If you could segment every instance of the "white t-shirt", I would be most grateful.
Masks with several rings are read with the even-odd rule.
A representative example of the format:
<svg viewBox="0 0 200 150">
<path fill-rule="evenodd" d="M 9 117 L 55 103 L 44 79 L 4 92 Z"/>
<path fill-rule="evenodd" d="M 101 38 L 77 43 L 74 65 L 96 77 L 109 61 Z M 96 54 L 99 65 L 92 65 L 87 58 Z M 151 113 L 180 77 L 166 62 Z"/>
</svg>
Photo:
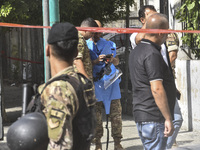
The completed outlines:
<svg viewBox="0 0 200 150">
<path fill-rule="evenodd" d="M 139 33 L 132 33 L 130 37 L 130 40 L 132 48 L 133 49 L 137 46 L 135 41 L 136 35 Z"/>
<path fill-rule="evenodd" d="M 166 52 L 166 48 L 165 44 L 162 44 L 161 47 L 161 54 L 166 64 L 168 65 L 167 56 Z M 134 33 L 130 36 L 130 40 L 132 48 L 133 49 L 137 46 L 135 41 L 136 35 L 139 33 Z"/>
</svg>

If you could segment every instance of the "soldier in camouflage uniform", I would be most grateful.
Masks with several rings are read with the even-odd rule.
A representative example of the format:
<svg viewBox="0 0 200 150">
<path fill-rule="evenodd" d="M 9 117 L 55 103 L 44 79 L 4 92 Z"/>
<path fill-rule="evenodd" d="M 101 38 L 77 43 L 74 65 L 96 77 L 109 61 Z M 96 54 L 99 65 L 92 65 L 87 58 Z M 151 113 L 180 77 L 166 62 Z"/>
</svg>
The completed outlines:
<svg viewBox="0 0 200 150">
<path fill-rule="evenodd" d="M 72 123 L 78 111 L 81 107 L 75 90 L 69 82 L 62 80 L 55 80 L 47 86 L 44 90 L 41 95 L 41 101 L 44 106 L 45 107 L 43 111 L 46 117 L 48 128 L 49 141 L 48 150 L 73 150 L 73 143 L 76 141 L 73 139 L 74 127 Z M 77 49 L 78 41 L 78 32 L 74 25 L 67 23 L 59 23 L 53 25 L 49 33 L 48 42 L 46 49 L 46 55 L 48 56 L 51 68 L 51 72 L 52 78 L 49 80 L 52 80 L 57 77 L 61 75 L 69 75 L 75 77 L 79 82 L 77 74 L 74 70 L 74 67 L 72 66 L 74 58 L 76 57 L 78 53 Z M 38 90 L 40 94 L 45 85 L 44 83 Z M 86 149 L 89 150 L 89 148 Z"/>
<path fill-rule="evenodd" d="M 176 61 L 179 46 L 179 42 L 178 35 L 175 33 L 170 33 L 172 34 L 168 34 L 168 37 L 166 41 L 166 44 L 169 55 L 170 62 L 173 72 L 174 78 L 176 78 L 175 75 L 175 59 Z"/>
<path fill-rule="evenodd" d="M 114 139 L 114 145 L 115 149 L 113 150 L 124 150 L 120 143 L 121 143 L 122 133 L 122 119 L 121 115 L 122 109 L 120 99 L 115 99 L 117 100 L 112 100 L 111 103 L 110 112 L 109 116 L 111 123 L 111 135 Z M 96 128 L 95 139 L 96 149 L 94 150 L 102 150 L 101 139 L 103 135 L 103 127 L 102 114 L 103 102 L 101 101 L 102 102 L 97 102 L 95 106 L 96 110 L 96 123 L 97 121 Z"/>
<path fill-rule="evenodd" d="M 76 66 L 76 70 L 81 73 L 85 75 L 87 77 L 92 80 L 93 79 L 92 72 L 92 65 L 90 57 L 90 53 L 85 40 L 86 40 L 92 37 L 93 33 L 88 31 L 79 31 L 79 36 L 78 51 L 78 55 L 74 61 L 74 65 Z M 81 24 L 81 27 L 98 27 L 95 21 L 91 18 L 86 18 L 88 19 L 83 20 Z"/>
<path fill-rule="evenodd" d="M 180 93 L 177 89 L 177 96 L 174 109 L 174 118 L 173 122 L 174 128 L 175 129 L 173 135 L 169 137 L 168 136 L 167 145 L 167 149 L 171 149 L 172 145 L 177 146 L 176 142 L 176 138 L 180 129 L 182 125 L 183 120 L 182 116 L 178 102 L 178 101 L 180 98 Z M 166 41 L 167 50 L 168 50 L 170 62 L 172 69 L 174 77 L 175 78 L 176 78 L 175 73 L 175 59 L 176 61 L 179 46 L 179 42 L 178 35 L 175 33 L 170 33 L 172 34 L 168 34 L 168 37 Z"/>
</svg>

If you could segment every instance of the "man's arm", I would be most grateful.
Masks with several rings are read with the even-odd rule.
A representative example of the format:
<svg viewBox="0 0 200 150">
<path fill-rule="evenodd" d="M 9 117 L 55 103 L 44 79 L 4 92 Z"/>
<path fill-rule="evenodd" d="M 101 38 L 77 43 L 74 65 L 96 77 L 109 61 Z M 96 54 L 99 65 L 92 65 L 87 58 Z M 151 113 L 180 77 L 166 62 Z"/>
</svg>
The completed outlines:
<svg viewBox="0 0 200 150">
<path fill-rule="evenodd" d="M 175 66 L 175 61 L 177 57 L 177 52 L 179 51 L 176 50 L 171 51 L 169 53 L 169 57 L 172 68 L 173 67 Z"/>
<path fill-rule="evenodd" d="M 145 35 L 145 33 L 134 33 L 130 36 L 130 40 L 132 48 L 133 49 L 139 44 L 144 37 Z M 144 26 L 140 29 L 145 29 L 145 26 Z"/>
<path fill-rule="evenodd" d="M 75 65 L 78 71 L 79 72 L 81 73 L 88 78 L 89 78 L 88 74 L 86 73 L 84 65 L 82 60 L 84 55 L 85 55 L 85 51 L 88 51 L 86 50 L 90 51 L 87 49 L 87 47 L 86 42 L 82 36 L 81 38 L 79 38 L 78 49 L 78 54 L 74 61 L 74 65 Z"/>
<path fill-rule="evenodd" d="M 58 80 L 60 81 L 55 81 L 50 84 L 44 91 L 41 98 L 44 102 L 44 104 L 45 108 L 43 112 L 44 112 L 47 120 L 48 129 L 49 143 L 48 150 L 67 149 L 72 149 L 73 143 L 73 133 L 72 128 L 73 130 L 72 123 L 73 119 L 75 115 L 78 110 L 79 102 L 79 101 L 75 92 L 70 83 L 65 81 L 62 81 Z"/>
<path fill-rule="evenodd" d="M 145 33 L 139 33 L 136 35 L 135 42 L 137 46 L 145 36 Z M 142 27 L 141 29 L 146 29 L 146 22 Z"/>
<path fill-rule="evenodd" d="M 83 63 L 81 59 L 75 59 L 74 61 L 74 65 L 75 65 L 79 73 L 80 72 L 81 73 L 88 78 L 89 78 L 85 70 Z"/>
<path fill-rule="evenodd" d="M 93 66 L 103 61 L 106 55 L 104 54 L 100 54 L 102 55 L 99 55 L 97 59 L 93 60 L 92 59 L 92 64 Z"/>
<path fill-rule="evenodd" d="M 162 80 L 155 80 L 150 82 L 151 88 L 152 93 L 156 103 L 161 112 L 165 119 L 165 129 L 164 133 L 165 137 L 168 137 L 172 135 L 174 130 L 174 127 L 172 122 L 172 118 L 170 112 L 169 105 L 168 107 L 168 102 L 164 87 L 163 88 Z"/>
<path fill-rule="evenodd" d="M 115 66 L 119 64 L 119 57 L 118 56 L 114 57 L 112 56 L 110 61 L 115 65 Z"/>
</svg>

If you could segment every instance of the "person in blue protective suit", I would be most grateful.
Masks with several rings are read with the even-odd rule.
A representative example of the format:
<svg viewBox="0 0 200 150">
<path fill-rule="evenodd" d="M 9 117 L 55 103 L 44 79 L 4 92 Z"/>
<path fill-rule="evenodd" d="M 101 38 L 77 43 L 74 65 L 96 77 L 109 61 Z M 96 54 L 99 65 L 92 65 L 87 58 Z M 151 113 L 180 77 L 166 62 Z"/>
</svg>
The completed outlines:
<svg viewBox="0 0 200 150">
<path fill-rule="evenodd" d="M 124 150 L 121 144 L 122 132 L 122 116 L 121 118 L 122 109 L 120 99 L 121 97 L 120 88 L 119 84 L 121 80 L 120 77 L 122 73 L 115 66 L 119 64 L 119 59 L 116 55 L 116 45 L 114 42 L 105 40 L 106 39 L 101 38 L 101 33 L 95 33 L 91 39 L 87 40 L 87 44 L 90 51 L 91 58 L 93 66 L 93 74 L 95 89 L 95 94 L 97 99 L 96 108 L 96 115 L 97 121 L 95 139 L 96 149 L 94 150 L 102 150 L 101 139 L 103 135 L 102 112 L 103 106 L 104 106 L 106 114 L 110 117 L 112 132 L 112 136 L 114 140 L 114 145 L 115 149 L 113 150 Z M 101 23 L 100 22 L 96 20 L 96 24 L 97 23 L 99 27 L 101 27 Z"/>
</svg>

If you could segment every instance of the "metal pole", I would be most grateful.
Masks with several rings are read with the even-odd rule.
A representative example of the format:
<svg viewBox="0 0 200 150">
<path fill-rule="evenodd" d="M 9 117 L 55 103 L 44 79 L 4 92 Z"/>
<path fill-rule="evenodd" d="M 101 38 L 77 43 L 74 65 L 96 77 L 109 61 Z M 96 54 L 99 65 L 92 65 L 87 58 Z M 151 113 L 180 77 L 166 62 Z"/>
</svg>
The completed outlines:
<svg viewBox="0 0 200 150">
<path fill-rule="evenodd" d="M 191 86 L 191 66 L 190 62 L 192 61 L 188 60 L 187 60 L 186 64 L 187 74 L 187 94 L 188 110 L 188 131 L 193 131 L 193 117 L 192 108 L 192 104 L 191 89 L 192 89 Z"/>
<path fill-rule="evenodd" d="M 43 31 L 44 47 L 44 80 L 45 82 L 48 81 L 49 77 L 50 79 L 50 65 L 48 61 L 48 57 L 47 59 L 45 49 L 46 45 L 48 36 L 48 29 L 45 28 Z M 49 0 L 43 0 L 43 26 L 49 26 Z"/>
<path fill-rule="evenodd" d="M 3 116 L 2 112 L 3 114 L 3 109 L 2 104 L 3 98 L 2 94 L 3 96 L 3 89 L 2 91 L 3 85 L 3 75 L 2 70 L 3 72 L 2 66 L 3 68 L 2 63 L 2 54 L 1 56 L 2 52 L 1 54 L 2 50 L 2 33 L 1 29 L 2 31 L 2 27 L 0 27 L 0 34 L 1 32 L 0 36 L 0 140 L 4 139 L 3 138 L 4 133 L 3 132 L 3 117 L 1 116 Z"/>
<path fill-rule="evenodd" d="M 55 23 L 60 22 L 59 7 L 59 0 L 43 0 L 43 25 L 46 26 L 50 26 L 48 25 L 52 26 Z M 48 31 L 48 29 L 44 29 L 43 34 L 44 32 L 44 66 L 45 78 L 45 82 L 49 79 L 51 75 L 50 74 L 50 65 L 46 56 L 45 48 L 47 43 Z"/>
<path fill-rule="evenodd" d="M 127 110 L 128 94 L 128 80 L 129 76 L 128 72 L 129 74 L 128 70 L 128 66 L 129 50 L 129 36 L 130 35 L 126 34 L 126 38 L 125 53 L 125 65 L 126 63 L 125 68 L 125 94 L 124 92 L 125 96 L 125 104 L 124 111 L 126 114 Z M 129 3 L 127 0 L 126 5 L 126 28 L 129 28 L 129 16 L 130 12 L 129 7 Z"/>
<path fill-rule="evenodd" d="M 59 0 L 49 0 L 49 12 L 50 22 L 50 26 L 51 26 L 55 23 L 61 22 L 60 21 L 59 6 Z"/>
</svg>

